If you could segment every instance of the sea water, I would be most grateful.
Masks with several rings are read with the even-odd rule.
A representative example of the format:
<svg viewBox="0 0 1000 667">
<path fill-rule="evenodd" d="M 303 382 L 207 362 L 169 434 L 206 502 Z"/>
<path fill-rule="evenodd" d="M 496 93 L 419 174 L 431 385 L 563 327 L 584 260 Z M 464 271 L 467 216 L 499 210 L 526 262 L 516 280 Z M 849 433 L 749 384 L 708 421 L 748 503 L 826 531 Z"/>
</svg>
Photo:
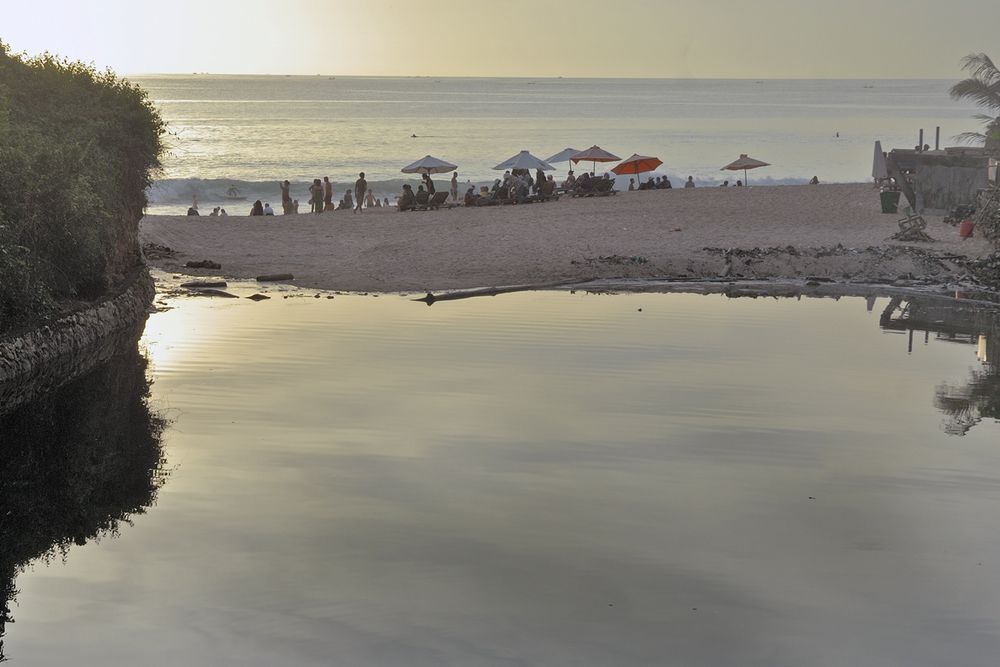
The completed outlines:
<svg viewBox="0 0 1000 667">
<path fill-rule="evenodd" d="M 0 421 L 0 528 L 0 610 L 9 599 L 12 616 L 0 653 L 23 665 L 289 665 L 428 666 L 573 665 L 807 666 L 878 665 L 993 667 L 1000 652 L 1000 448 L 1000 320 L 962 305 L 915 299 L 729 299 L 721 295 L 525 293 L 424 305 L 402 296 L 313 295 L 273 288 L 267 301 L 165 298 L 139 343 L 90 378 Z M 244 297 L 260 287 L 230 285 Z"/>
<path fill-rule="evenodd" d="M 677 187 L 691 174 L 700 186 L 712 186 L 744 175 L 719 170 L 745 152 L 772 165 L 749 173 L 752 184 L 804 183 L 815 175 L 823 182 L 855 182 L 870 179 L 874 140 L 881 140 L 885 148 L 915 146 L 920 128 L 933 147 L 935 127 L 941 126 L 942 145 L 951 145 L 953 135 L 978 128 L 973 109 L 948 97 L 949 80 L 754 80 L 393 78 L 274 76 L 161 75 L 133 78 L 148 91 L 169 127 L 164 167 L 150 193 L 151 213 L 183 213 L 197 195 L 201 209 L 227 204 L 231 213 L 246 214 L 253 199 L 280 203 L 279 180 L 292 181 L 292 195 L 307 207 L 309 182 L 329 176 L 338 199 L 363 170 L 378 196 L 395 198 L 405 178 L 400 168 L 428 154 L 457 164 L 461 183 L 488 183 L 501 174 L 492 167 L 523 149 L 543 159 L 568 147 L 584 149 L 596 144 L 624 159 L 634 153 L 659 157 L 665 164 L 651 175 L 668 175 Z M 223 196 L 233 185 L 247 201 L 227 201 Z M 560 162 L 555 173 L 562 180 L 569 165 Z M 598 174 L 611 167 L 612 163 L 595 165 Z M 438 176 L 440 190 L 451 175 Z"/>
</svg>

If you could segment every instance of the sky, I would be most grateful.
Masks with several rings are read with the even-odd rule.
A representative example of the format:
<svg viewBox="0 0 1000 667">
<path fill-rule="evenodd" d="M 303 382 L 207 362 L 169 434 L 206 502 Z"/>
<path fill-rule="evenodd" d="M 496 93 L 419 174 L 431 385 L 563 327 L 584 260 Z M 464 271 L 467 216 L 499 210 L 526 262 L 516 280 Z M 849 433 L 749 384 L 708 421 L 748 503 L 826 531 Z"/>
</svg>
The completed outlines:
<svg viewBox="0 0 1000 667">
<path fill-rule="evenodd" d="M 229 0 L 51 0 L 37 4 L 20 0 L 0 0 L 0 38 L 18 52 L 36 53 L 47 51 L 126 74 L 165 73 L 487 76 L 770 78 L 957 78 L 961 56 L 982 50 L 1000 57 L 996 28 L 1000 23 L 1000 4 L 994 0 L 641 0 L 475 0 L 423 2 L 400 0 Z"/>
</svg>

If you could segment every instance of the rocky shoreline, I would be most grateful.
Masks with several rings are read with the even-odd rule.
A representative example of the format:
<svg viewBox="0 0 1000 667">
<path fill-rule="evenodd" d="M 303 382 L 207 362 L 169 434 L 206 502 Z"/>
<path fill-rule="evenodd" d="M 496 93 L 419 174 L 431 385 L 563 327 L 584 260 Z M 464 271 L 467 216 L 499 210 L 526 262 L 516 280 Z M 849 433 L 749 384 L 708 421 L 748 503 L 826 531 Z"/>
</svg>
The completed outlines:
<svg viewBox="0 0 1000 667">
<path fill-rule="evenodd" d="M 23 333 L 0 339 L 0 414 L 7 411 L 80 376 L 112 356 L 124 342 L 137 340 L 155 296 L 154 282 L 147 269 L 141 268 L 123 289 L 95 304 Z"/>
</svg>

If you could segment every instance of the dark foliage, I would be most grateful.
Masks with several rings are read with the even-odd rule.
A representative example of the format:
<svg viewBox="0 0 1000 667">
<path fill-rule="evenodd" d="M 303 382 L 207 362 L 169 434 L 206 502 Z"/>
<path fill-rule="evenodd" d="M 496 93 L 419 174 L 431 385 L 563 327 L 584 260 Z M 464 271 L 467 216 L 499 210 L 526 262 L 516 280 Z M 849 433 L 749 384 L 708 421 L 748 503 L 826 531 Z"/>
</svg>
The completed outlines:
<svg viewBox="0 0 1000 667">
<path fill-rule="evenodd" d="M 13 54 L 0 42 L 0 331 L 50 313 L 59 299 L 92 299 L 101 295 L 139 262 L 137 228 L 146 203 L 145 192 L 158 165 L 164 124 L 143 90 L 113 74 L 45 54 L 31 59 Z"/>
<path fill-rule="evenodd" d="M 145 358 L 138 352 L 137 335 L 117 355 L 94 372 L 15 412 L 0 416 L 0 570 L 0 661 L 4 660 L 2 640 L 6 623 L 12 621 L 11 603 L 16 593 L 14 581 L 20 569 L 34 560 L 66 554 L 73 546 L 117 532 L 120 523 L 129 521 L 154 503 L 157 490 L 165 480 L 161 442 L 163 420 L 149 410 Z"/>
</svg>

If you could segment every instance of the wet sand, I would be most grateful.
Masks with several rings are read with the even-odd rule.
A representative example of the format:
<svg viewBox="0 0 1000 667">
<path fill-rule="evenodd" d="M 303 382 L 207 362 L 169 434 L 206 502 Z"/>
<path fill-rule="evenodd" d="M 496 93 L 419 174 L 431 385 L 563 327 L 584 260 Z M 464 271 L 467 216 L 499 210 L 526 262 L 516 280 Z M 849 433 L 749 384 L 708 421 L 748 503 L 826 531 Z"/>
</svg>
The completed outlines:
<svg viewBox="0 0 1000 667">
<path fill-rule="evenodd" d="M 168 272 L 241 278 L 278 273 L 294 273 L 296 284 L 313 288 L 367 291 L 435 291 L 492 286 L 610 278 L 697 279 L 701 278 L 796 279 L 815 277 L 862 282 L 883 282 L 905 277 L 927 278 L 942 283 L 958 280 L 964 272 L 952 256 L 981 257 L 991 250 L 983 238 L 959 239 L 957 228 L 929 216 L 927 231 L 938 243 L 903 243 L 886 240 L 898 230 L 898 215 L 881 214 L 877 192 L 868 184 L 677 189 L 668 191 L 622 193 L 608 198 L 569 199 L 543 204 L 399 213 L 392 209 L 269 217 L 146 216 L 141 223 L 141 242 L 167 246 L 177 252 L 173 257 L 151 258 L 149 263 Z M 221 271 L 184 268 L 187 261 L 204 259 L 222 264 Z"/>
</svg>

